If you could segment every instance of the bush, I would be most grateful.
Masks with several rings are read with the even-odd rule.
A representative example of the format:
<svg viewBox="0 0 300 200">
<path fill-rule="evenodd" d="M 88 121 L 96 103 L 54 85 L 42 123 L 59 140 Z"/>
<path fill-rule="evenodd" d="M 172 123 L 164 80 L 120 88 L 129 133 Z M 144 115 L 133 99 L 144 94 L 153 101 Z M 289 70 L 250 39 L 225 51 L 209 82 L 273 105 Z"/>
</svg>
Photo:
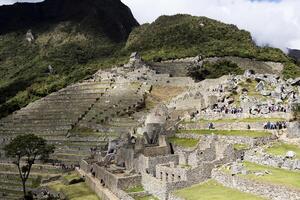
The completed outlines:
<svg viewBox="0 0 300 200">
<path fill-rule="evenodd" d="M 205 62 L 204 61 L 203 66 L 199 67 L 200 66 L 195 66 L 190 68 L 188 73 L 189 75 L 190 76 L 196 80 L 199 81 L 203 80 L 207 78 L 218 78 L 224 75 L 235 74 L 235 75 L 239 75 L 243 73 L 243 70 L 236 64 L 230 61 L 226 60 L 220 60 L 222 61 L 212 62 Z"/>
</svg>

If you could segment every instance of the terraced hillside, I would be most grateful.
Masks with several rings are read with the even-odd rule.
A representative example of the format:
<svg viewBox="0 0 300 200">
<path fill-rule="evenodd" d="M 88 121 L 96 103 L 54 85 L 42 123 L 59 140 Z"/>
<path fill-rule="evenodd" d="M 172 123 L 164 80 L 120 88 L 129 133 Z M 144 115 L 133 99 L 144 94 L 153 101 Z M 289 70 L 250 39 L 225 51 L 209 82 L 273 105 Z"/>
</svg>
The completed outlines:
<svg viewBox="0 0 300 200">
<path fill-rule="evenodd" d="M 204 17 L 197 17 L 186 15 L 162 16 L 153 23 L 140 26 L 134 18 L 128 8 L 119 0 L 110 1 L 104 0 L 89 1 L 53 0 L 49 0 L 39 3 L 20 3 L 13 5 L 0 7 L 1 14 L 0 57 L 0 90 L 1 94 L 0 101 L 0 116 L 4 117 L 36 100 L 76 82 L 89 77 L 99 69 L 109 68 L 116 64 L 124 64 L 132 51 L 140 51 L 146 61 L 158 61 L 189 57 L 199 55 L 203 57 L 219 57 L 230 56 L 246 58 L 252 60 L 279 62 L 285 66 L 280 72 L 287 78 L 293 78 L 299 76 L 300 69 L 291 58 L 287 57 L 281 50 L 268 47 L 260 47 L 255 44 L 249 32 L 243 30 L 239 30 L 236 26 L 227 24 Z M 243 69 L 248 68 L 248 64 L 244 62 Z M 23 23 L 16 23 L 20 18 Z M 40 11 L 46 14 L 41 15 Z"/>
<path fill-rule="evenodd" d="M 0 120 L 1 148 L 18 134 L 33 133 L 47 139 L 49 143 L 55 144 L 56 150 L 52 156 L 49 164 L 37 165 L 33 173 L 32 181 L 28 183 L 29 188 L 39 186 L 43 181 L 37 176 L 48 177 L 62 174 L 65 167 L 72 169 L 80 163 L 82 159 L 90 161 L 97 158 L 105 152 L 110 141 L 116 141 L 137 134 L 140 127 L 149 119 L 149 115 L 159 106 L 168 114 L 165 130 L 166 140 L 176 155 L 189 155 L 198 154 L 199 149 L 209 145 L 209 141 L 216 141 L 216 145 L 220 141 L 226 141 L 226 145 L 232 146 L 236 156 L 241 159 L 261 165 L 263 162 L 257 153 L 251 154 L 252 150 L 256 152 L 263 146 L 262 155 L 266 152 L 278 152 L 281 147 L 274 146 L 273 151 L 269 144 L 276 143 L 278 139 L 290 143 L 288 125 L 293 120 L 292 105 L 299 100 L 298 80 L 285 80 L 274 74 L 257 74 L 249 70 L 243 75 L 229 75 L 216 79 L 207 79 L 200 82 L 196 82 L 182 73 L 169 75 L 173 71 L 163 66 L 170 66 L 173 62 L 151 66 L 142 61 L 137 54 L 133 54 L 128 64 L 111 69 L 100 70 L 89 79 L 72 85 L 49 95 Z M 17 197 L 20 189 L 16 179 L 16 171 L 1 152 L 2 166 L 1 176 L 6 177 L 0 188 L 8 199 Z M 191 162 L 191 157 L 178 165 L 185 170 L 198 169 L 196 162 Z M 208 176 L 226 187 L 221 190 L 229 190 L 230 185 L 224 183 L 217 177 L 225 175 L 212 170 L 215 175 Z M 152 191 L 150 186 L 145 183 L 143 196 L 145 197 L 153 195 L 160 199 L 164 199 Z M 204 63 L 194 58 L 185 60 L 186 66 Z M 298 170 L 294 162 L 284 164 Z M 217 153 L 216 158 L 223 162 L 224 156 Z M 91 174 L 86 174 L 90 179 L 98 183 Z M 183 190 L 175 194 L 186 197 Z M 222 152 L 223 147 L 216 147 L 216 152 Z M 158 177 L 154 177 L 157 181 L 162 182 Z M 248 195 L 236 192 L 236 195 Z M 13 183 L 7 188 L 6 183 Z M 111 193 L 118 197 L 114 192 L 107 190 Z M 295 151 L 296 147 L 288 148 Z M 265 196 L 260 194 L 254 193 L 254 195 Z M 212 150 L 214 144 L 210 144 Z M 66 186 L 60 186 L 68 190 Z M 155 111 L 157 116 L 161 115 Z M 220 184 L 215 187 L 220 188 Z"/>
</svg>

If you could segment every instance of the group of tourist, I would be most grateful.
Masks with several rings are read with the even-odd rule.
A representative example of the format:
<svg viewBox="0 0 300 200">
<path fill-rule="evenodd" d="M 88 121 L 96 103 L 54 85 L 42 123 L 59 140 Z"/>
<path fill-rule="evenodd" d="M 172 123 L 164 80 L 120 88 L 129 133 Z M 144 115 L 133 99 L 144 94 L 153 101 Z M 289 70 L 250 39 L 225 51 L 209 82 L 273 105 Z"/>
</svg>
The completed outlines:
<svg viewBox="0 0 300 200">
<path fill-rule="evenodd" d="M 70 171 L 75 170 L 76 166 L 77 168 L 78 166 L 73 164 L 69 165 L 63 164 L 65 163 L 53 162 L 52 165 L 58 167 L 59 167 L 63 170 L 66 171 Z"/>
<path fill-rule="evenodd" d="M 213 112 L 221 113 L 230 114 L 234 114 L 243 113 L 243 108 L 239 107 L 232 107 L 230 108 L 224 105 L 225 106 L 219 107 L 215 107 L 213 108 Z"/>
<path fill-rule="evenodd" d="M 286 122 L 280 121 L 282 122 L 274 122 L 274 123 L 272 122 L 268 122 L 264 125 L 264 129 L 270 130 L 274 130 L 278 129 L 279 130 L 287 128 L 287 126 Z"/>
<path fill-rule="evenodd" d="M 286 113 L 287 111 L 287 110 L 286 106 L 280 105 L 267 105 L 269 106 L 263 105 L 259 105 L 261 106 L 257 106 L 253 108 L 250 108 L 249 113 L 252 114 L 259 114 L 263 112 L 264 109 L 265 113 L 267 111 L 269 113 L 279 112 L 283 112 Z"/>
</svg>

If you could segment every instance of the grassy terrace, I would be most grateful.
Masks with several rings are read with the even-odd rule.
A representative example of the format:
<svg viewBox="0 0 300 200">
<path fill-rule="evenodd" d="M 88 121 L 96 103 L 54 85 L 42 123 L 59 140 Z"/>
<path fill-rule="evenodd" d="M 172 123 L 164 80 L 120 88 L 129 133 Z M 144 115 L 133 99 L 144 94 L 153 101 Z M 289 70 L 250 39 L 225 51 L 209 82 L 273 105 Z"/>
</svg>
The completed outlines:
<svg viewBox="0 0 300 200">
<path fill-rule="evenodd" d="M 62 177 L 69 182 L 72 180 L 80 178 L 78 175 L 79 174 L 75 172 L 71 172 L 66 175 Z"/>
<path fill-rule="evenodd" d="M 138 197 L 134 199 L 136 200 L 159 200 L 157 198 L 151 195 L 149 195 L 148 196 Z"/>
<path fill-rule="evenodd" d="M 49 187 L 54 190 L 57 191 L 64 193 L 69 200 L 99 200 L 99 199 L 88 187 L 85 183 L 81 183 L 70 185 L 65 185 L 63 184 L 58 182 L 58 183 L 51 184 Z"/>
<path fill-rule="evenodd" d="M 244 150 L 249 149 L 249 146 L 245 144 L 234 144 L 234 149 L 237 150 Z"/>
<path fill-rule="evenodd" d="M 253 195 L 241 192 L 237 190 L 231 189 L 223 186 L 219 184 L 214 181 L 208 181 L 208 182 L 180 190 L 175 192 L 175 195 L 185 199 L 188 200 L 231 200 L 235 199 L 246 200 L 262 200 L 264 199 Z"/>
<path fill-rule="evenodd" d="M 139 185 L 141 186 L 132 187 L 125 190 L 125 192 L 130 193 L 140 192 L 144 191 L 144 189 L 142 185 Z"/>
<path fill-rule="evenodd" d="M 267 122 L 271 122 L 286 121 L 286 119 L 282 118 L 240 118 L 242 119 L 238 118 L 238 119 L 229 118 L 227 119 L 221 119 L 213 120 L 201 119 L 197 122 L 192 122 L 188 121 L 182 122 L 186 124 L 189 123 L 211 123 L 209 122 L 216 123 L 234 123 L 238 122 L 247 123 L 252 123 Z"/>
<path fill-rule="evenodd" d="M 288 187 L 295 188 L 300 190 L 300 172 L 296 171 L 285 170 L 283 169 L 266 166 L 260 165 L 253 163 L 248 162 L 244 162 L 246 168 L 250 171 L 264 171 L 266 170 L 270 172 L 270 174 L 262 176 L 257 176 L 253 174 L 243 175 L 239 175 L 241 176 L 252 180 L 259 181 L 266 183 L 282 185 Z"/>
<path fill-rule="evenodd" d="M 68 200 L 99 200 L 99 199 L 88 187 L 84 182 L 70 185 L 66 185 L 59 181 L 56 182 L 52 183 L 51 182 L 48 186 L 52 189 L 56 191 L 61 192 L 66 196 Z M 76 172 L 72 172 L 63 176 L 63 178 L 69 181 L 74 179 L 79 178 L 79 176 Z"/>
<path fill-rule="evenodd" d="M 186 134 L 193 134 L 208 135 L 213 134 L 227 136 L 236 136 L 253 137 L 253 138 L 260 137 L 270 136 L 272 135 L 270 132 L 262 131 L 241 130 L 181 130 L 177 132 L 179 133 Z"/>
<path fill-rule="evenodd" d="M 195 139 L 181 138 L 176 137 L 172 137 L 167 140 L 173 144 L 184 147 L 195 147 L 198 143 L 199 141 Z"/>
<path fill-rule="evenodd" d="M 283 143 L 281 142 L 277 142 L 279 143 L 276 143 L 270 147 L 266 149 L 266 152 L 272 155 L 281 156 L 285 156 L 288 151 L 294 151 L 296 154 L 296 158 L 299 159 L 300 159 L 300 147 L 296 145 Z"/>
</svg>

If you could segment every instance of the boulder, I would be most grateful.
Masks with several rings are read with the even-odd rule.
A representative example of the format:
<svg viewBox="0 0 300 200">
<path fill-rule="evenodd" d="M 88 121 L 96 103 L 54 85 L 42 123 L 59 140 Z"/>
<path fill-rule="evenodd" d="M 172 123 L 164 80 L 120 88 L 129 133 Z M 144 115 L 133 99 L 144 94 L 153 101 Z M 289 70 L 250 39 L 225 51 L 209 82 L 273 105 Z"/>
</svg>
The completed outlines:
<svg viewBox="0 0 300 200">
<path fill-rule="evenodd" d="M 264 90 L 265 86 L 265 83 L 262 81 L 260 81 L 256 86 L 256 91 L 260 91 Z"/>
<path fill-rule="evenodd" d="M 294 86 L 298 85 L 299 87 L 300 85 L 300 77 L 297 78 L 292 81 L 291 80 L 291 85 Z"/>
<path fill-rule="evenodd" d="M 270 96 L 271 94 L 271 92 L 266 90 L 262 90 L 260 93 L 262 94 L 260 95 L 266 96 Z"/>
<path fill-rule="evenodd" d="M 234 162 L 231 167 L 231 174 L 234 175 L 241 174 L 245 174 L 243 175 L 247 174 L 247 172 L 245 168 L 242 163 L 240 163 Z"/>
<path fill-rule="evenodd" d="M 256 73 L 255 72 L 254 70 L 246 70 L 244 73 L 244 77 L 249 78 Z"/>
<path fill-rule="evenodd" d="M 277 93 L 282 93 L 283 91 L 283 87 L 284 89 L 283 85 L 278 85 L 275 89 L 274 91 Z"/>
<path fill-rule="evenodd" d="M 26 34 L 26 40 L 30 43 L 32 43 L 35 39 L 31 30 L 29 29 Z"/>
<path fill-rule="evenodd" d="M 290 158 L 291 159 L 295 157 L 296 155 L 297 154 L 293 151 L 288 151 L 285 156 L 286 158 Z"/>
<path fill-rule="evenodd" d="M 288 131 L 287 137 L 290 138 L 300 138 L 300 122 L 294 121 L 296 122 L 291 122 L 288 124 L 287 133 Z"/>
</svg>

